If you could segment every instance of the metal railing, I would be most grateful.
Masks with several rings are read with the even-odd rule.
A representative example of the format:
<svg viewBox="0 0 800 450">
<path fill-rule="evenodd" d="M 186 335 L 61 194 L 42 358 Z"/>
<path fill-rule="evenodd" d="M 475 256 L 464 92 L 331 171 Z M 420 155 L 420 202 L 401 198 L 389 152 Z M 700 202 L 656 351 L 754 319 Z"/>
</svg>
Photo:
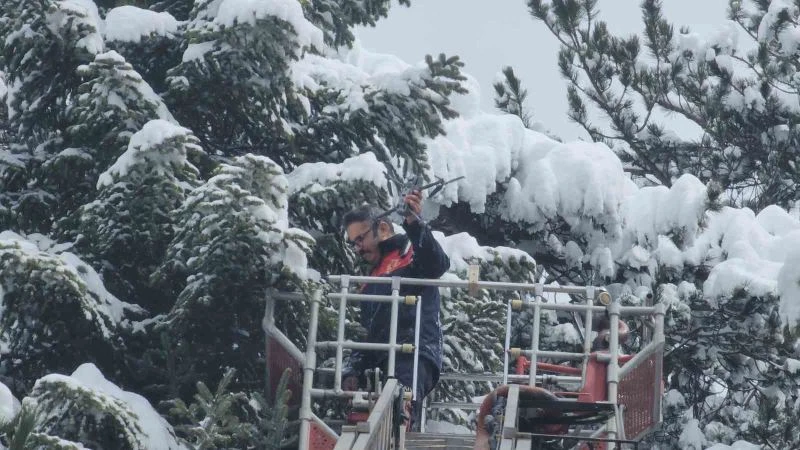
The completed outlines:
<svg viewBox="0 0 800 450">
<path fill-rule="evenodd" d="M 594 313 L 605 313 L 609 317 L 608 348 L 601 358 L 606 367 L 606 403 L 611 404 L 615 411 L 614 417 L 589 437 L 602 434 L 611 439 L 624 439 L 626 424 L 621 419 L 618 390 L 621 381 L 632 377 L 640 363 L 658 364 L 656 370 L 637 377 L 660 377 L 660 354 L 657 362 L 652 359 L 654 354 L 664 346 L 663 321 L 665 309 L 663 304 L 642 307 L 622 306 L 602 288 L 546 285 L 539 283 L 517 283 L 478 281 L 337 275 L 328 277 L 329 282 L 339 284 L 339 291 L 328 293 L 328 300 L 339 308 L 335 340 L 317 342 L 317 331 L 321 295 L 317 292 L 311 301 L 309 329 L 303 367 L 300 449 L 307 450 L 309 440 L 306 436 L 311 426 L 319 421 L 310 409 L 314 397 L 352 398 L 359 394 L 376 401 L 368 420 L 350 428 L 345 427 L 336 448 L 389 448 L 392 444 L 393 399 L 402 394 L 402 389 L 394 378 L 397 352 L 413 352 L 414 375 L 412 393 L 416 396 L 421 300 L 418 296 L 400 296 L 401 286 L 428 286 L 517 292 L 521 298 L 507 301 L 503 370 L 502 374 L 441 374 L 441 380 L 488 381 L 522 383 L 532 386 L 546 382 L 585 385 L 590 358 L 601 359 L 591 349 Z M 388 353 L 386 368 L 388 380 L 380 396 L 361 391 L 346 391 L 342 389 L 342 373 L 346 349 L 383 351 Z M 347 303 L 364 301 L 390 303 L 389 342 L 353 342 L 345 336 Z M 541 315 L 543 311 L 567 311 L 582 315 L 583 348 L 581 352 L 559 352 L 540 349 Z M 652 341 L 620 369 L 620 339 L 618 327 L 620 316 L 650 316 L 654 318 Z M 512 311 L 532 310 L 532 328 L 530 348 L 510 348 Z M 334 351 L 333 387 L 315 389 L 314 382 L 318 350 Z M 416 312 L 414 342 L 397 342 L 399 311 L 400 307 L 414 307 Z M 538 364 L 545 358 L 580 361 L 582 365 L 570 374 L 538 374 Z M 368 295 L 350 292 L 354 287 L 365 283 L 391 285 L 391 295 Z M 530 359 L 529 374 L 517 375 L 509 373 L 509 357 L 523 355 Z M 584 303 L 550 303 L 543 297 L 546 293 L 578 295 L 586 298 Z M 459 407 L 453 403 L 435 402 L 427 406 L 434 408 Z M 273 294 L 274 298 L 298 299 L 298 294 Z M 651 407 L 650 419 L 660 419 L 655 410 L 659 404 Z M 655 397 L 658 387 L 650 389 Z M 299 351 L 293 351 L 295 357 Z"/>
<path fill-rule="evenodd" d="M 329 277 L 330 281 L 340 283 L 340 292 L 329 293 L 327 297 L 333 303 L 338 305 L 337 339 L 332 341 L 318 341 L 317 336 L 321 298 L 319 290 L 311 301 L 308 333 L 303 368 L 304 375 L 300 411 L 301 427 L 299 441 L 299 449 L 309 449 L 313 438 L 313 427 L 319 423 L 311 408 L 313 398 L 339 397 L 352 399 L 357 396 L 374 399 L 374 393 L 362 391 L 345 391 L 342 387 L 344 349 L 383 351 L 388 353 L 386 374 L 388 379 L 376 401 L 367 420 L 352 427 L 345 426 L 337 442 L 336 449 L 389 449 L 393 444 L 394 401 L 402 394 L 402 388 L 394 377 L 397 352 L 413 353 L 414 374 L 412 396 L 416 395 L 420 317 L 420 299 L 416 296 L 400 296 L 400 277 L 389 278 L 383 277 L 369 278 L 370 282 L 391 284 L 392 293 L 388 295 L 370 295 L 351 293 L 352 283 L 359 283 L 362 278 L 345 276 Z M 347 301 L 360 302 L 366 301 L 390 303 L 389 343 L 353 342 L 345 338 Z M 335 350 L 335 355 L 333 388 L 314 388 L 314 375 L 317 368 L 317 350 Z M 416 309 L 415 337 L 413 343 L 397 343 L 399 309 L 401 304 Z M 267 299 L 303 300 L 302 295 L 271 292 Z M 280 342 L 294 346 L 274 328 L 274 323 L 265 318 L 265 330 L 279 337 Z M 268 312 L 273 308 L 268 301 Z M 294 355 L 300 351 L 291 351 Z"/>
</svg>

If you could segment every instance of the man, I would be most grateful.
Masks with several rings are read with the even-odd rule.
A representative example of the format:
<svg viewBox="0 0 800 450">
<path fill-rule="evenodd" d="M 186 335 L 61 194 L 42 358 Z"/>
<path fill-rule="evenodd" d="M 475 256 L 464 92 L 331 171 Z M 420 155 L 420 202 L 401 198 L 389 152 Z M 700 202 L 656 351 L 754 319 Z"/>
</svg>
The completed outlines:
<svg viewBox="0 0 800 450">
<path fill-rule="evenodd" d="M 408 208 L 403 225 L 406 235 L 395 234 L 393 225 L 386 216 L 381 217 L 381 211 L 369 206 L 362 206 L 351 211 L 343 217 L 348 243 L 353 246 L 357 254 L 372 266 L 370 275 L 392 277 L 439 278 L 449 269 L 449 259 L 433 236 L 430 227 L 419 219 L 422 207 L 422 192 L 413 191 L 405 196 L 404 201 Z M 442 365 L 442 335 L 440 319 L 440 299 L 438 287 L 402 286 L 400 295 L 420 295 L 421 308 L 418 372 L 416 400 L 412 406 L 411 422 L 414 429 L 419 429 L 422 409 L 422 400 L 433 388 L 438 380 Z M 361 322 L 367 331 L 367 343 L 389 343 L 391 304 L 365 301 L 361 305 Z M 380 367 L 385 371 L 389 352 L 353 351 L 345 375 L 343 386 L 345 390 L 356 390 L 359 376 L 366 369 Z M 413 343 L 416 317 L 415 306 L 400 304 L 398 314 L 397 343 Z M 413 355 L 397 352 L 396 357 L 395 377 L 410 390 L 413 385 Z M 360 291 L 364 294 L 391 295 L 391 284 L 366 284 Z"/>
</svg>

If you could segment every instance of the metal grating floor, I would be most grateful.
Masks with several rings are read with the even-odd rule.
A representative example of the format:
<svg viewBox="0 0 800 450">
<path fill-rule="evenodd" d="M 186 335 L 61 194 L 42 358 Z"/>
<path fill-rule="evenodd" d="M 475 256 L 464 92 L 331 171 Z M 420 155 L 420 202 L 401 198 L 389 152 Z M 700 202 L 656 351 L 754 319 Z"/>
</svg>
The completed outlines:
<svg viewBox="0 0 800 450">
<path fill-rule="evenodd" d="M 475 437 L 470 435 L 419 433 L 407 432 L 405 438 L 405 447 L 407 450 L 416 449 L 446 450 L 470 450 L 474 448 Z"/>
</svg>

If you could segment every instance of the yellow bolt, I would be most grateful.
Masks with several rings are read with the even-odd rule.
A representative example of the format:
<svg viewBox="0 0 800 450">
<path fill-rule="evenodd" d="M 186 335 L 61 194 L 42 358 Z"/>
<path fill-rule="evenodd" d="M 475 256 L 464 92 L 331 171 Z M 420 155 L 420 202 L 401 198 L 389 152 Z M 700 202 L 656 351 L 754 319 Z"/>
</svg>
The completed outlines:
<svg viewBox="0 0 800 450">
<path fill-rule="evenodd" d="M 418 301 L 418 296 L 412 296 L 408 295 L 410 296 L 405 296 L 405 301 L 404 299 L 405 304 L 411 306 L 415 306 L 417 301 Z"/>
<path fill-rule="evenodd" d="M 401 352 L 404 353 L 413 353 L 414 351 L 414 345 L 412 344 L 402 344 L 401 348 Z"/>
</svg>

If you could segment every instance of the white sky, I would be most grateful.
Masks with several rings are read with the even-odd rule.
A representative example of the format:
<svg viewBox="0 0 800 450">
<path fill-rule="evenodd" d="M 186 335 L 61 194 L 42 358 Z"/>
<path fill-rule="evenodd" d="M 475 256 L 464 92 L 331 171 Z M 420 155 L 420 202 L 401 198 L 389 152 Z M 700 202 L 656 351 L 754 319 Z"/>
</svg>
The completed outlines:
<svg viewBox="0 0 800 450">
<path fill-rule="evenodd" d="M 492 83 L 503 66 L 511 65 L 528 90 L 528 105 L 535 119 L 564 139 L 570 140 L 585 136 L 579 126 L 567 119 L 566 82 L 559 74 L 557 64 L 558 42 L 545 26 L 530 15 L 526 0 L 411 0 L 411 9 L 395 5 L 390 11 L 388 18 L 378 23 L 377 28 L 360 28 L 357 33 L 364 48 L 376 52 L 393 54 L 411 63 L 422 60 L 426 54 L 459 55 L 466 65 L 464 71 L 475 77 L 480 84 L 483 109 L 487 111 L 494 110 Z M 719 27 L 726 19 L 727 0 L 663 0 L 665 16 L 677 29 L 685 25 L 698 32 L 705 34 Z M 613 33 L 624 35 L 641 32 L 643 25 L 641 18 L 640 0 L 600 0 L 601 19 L 608 23 Z"/>
</svg>

